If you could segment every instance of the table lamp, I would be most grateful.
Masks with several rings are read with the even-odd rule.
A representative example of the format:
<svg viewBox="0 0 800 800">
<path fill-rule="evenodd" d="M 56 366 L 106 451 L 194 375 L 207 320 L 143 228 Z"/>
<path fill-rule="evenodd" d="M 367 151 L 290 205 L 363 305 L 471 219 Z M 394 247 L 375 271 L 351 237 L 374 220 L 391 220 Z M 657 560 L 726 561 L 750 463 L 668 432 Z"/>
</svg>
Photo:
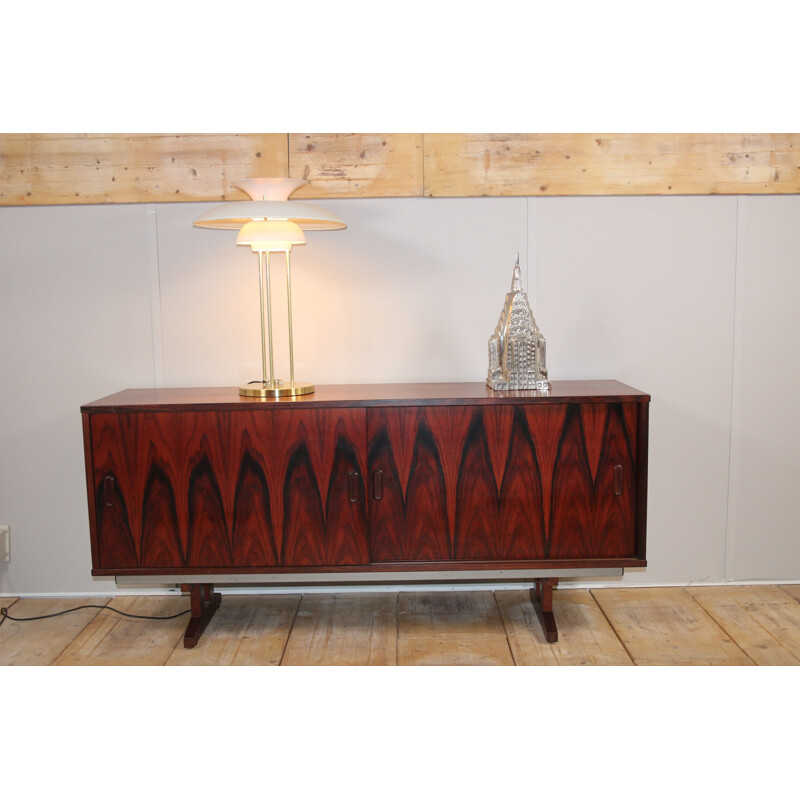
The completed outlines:
<svg viewBox="0 0 800 800">
<path fill-rule="evenodd" d="M 262 369 L 261 379 L 252 381 L 239 387 L 239 395 L 262 398 L 305 395 L 314 392 L 314 384 L 295 381 L 294 371 L 290 255 L 293 246 L 306 244 L 304 230 L 329 230 L 345 228 L 346 224 L 335 215 L 313 204 L 288 200 L 289 195 L 308 181 L 288 178 L 261 178 L 244 180 L 234 185 L 248 194 L 251 200 L 228 202 L 213 208 L 198 217 L 193 224 L 198 227 L 224 229 L 239 229 L 237 245 L 249 246 L 258 255 L 261 331 Z M 286 262 L 290 375 L 288 381 L 276 378 L 274 374 L 269 258 L 271 253 L 283 253 Z"/>
</svg>

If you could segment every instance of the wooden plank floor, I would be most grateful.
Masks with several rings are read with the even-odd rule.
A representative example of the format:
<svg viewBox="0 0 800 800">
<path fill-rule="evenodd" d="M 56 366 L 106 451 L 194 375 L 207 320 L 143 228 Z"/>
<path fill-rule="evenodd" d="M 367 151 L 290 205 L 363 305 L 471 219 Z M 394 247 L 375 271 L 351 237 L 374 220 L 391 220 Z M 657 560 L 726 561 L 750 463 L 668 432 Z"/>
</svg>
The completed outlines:
<svg viewBox="0 0 800 800">
<path fill-rule="evenodd" d="M 695 587 L 687 591 L 757 665 L 800 665 L 800 604 L 788 593 L 778 587 L 761 586 L 757 587 Z"/>
<path fill-rule="evenodd" d="M 497 604 L 491 591 L 467 592 L 409 592 L 399 594 L 397 637 L 397 662 L 402 665 L 489 665 L 502 666 L 514 664 L 513 658 Z"/>
<path fill-rule="evenodd" d="M 595 599 L 636 665 L 749 665 L 754 663 L 692 596 L 685 588 L 643 588 L 634 590 L 626 589 L 603 589 L 592 591 Z"/>
<path fill-rule="evenodd" d="M 95 607 L 28 623 L 7 619 L 0 626 L 0 665 L 583 665 L 800 665 L 800 585 L 669 588 L 559 589 L 554 593 L 554 610 L 559 628 L 559 642 L 547 645 L 525 590 L 435 592 L 226 595 L 196 648 L 184 650 L 182 640 L 188 616 L 162 620 L 134 619 Z M 104 598 L 0 598 L 11 616 L 26 617 L 54 614 L 81 605 L 109 606 L 131 614 L 167 617 L 189 609 L 188 597 L 175 595 Z"/>
<path fill-rule="evenodd" d="M 384 666 L 396 664 L 397 595 L 381 593 L 348 594 L 311 594 L 302 598 L 281 664 L 294 666 L 313 665 L 367 665 Z"/>
<path fill-rule="evenodd" d="M 516 665 L 560 665 L 564 666 L 593 665 L 633 665 L 631 659 L 589 591 L 577 589 L 564 589 L 554 592 L 554 605 L 560 640 L 552 644 L 547 643 L 540 631 L 539 623 L 527 591 L 504 591 L 494 594 L 500 610 Z"/>
</svg>

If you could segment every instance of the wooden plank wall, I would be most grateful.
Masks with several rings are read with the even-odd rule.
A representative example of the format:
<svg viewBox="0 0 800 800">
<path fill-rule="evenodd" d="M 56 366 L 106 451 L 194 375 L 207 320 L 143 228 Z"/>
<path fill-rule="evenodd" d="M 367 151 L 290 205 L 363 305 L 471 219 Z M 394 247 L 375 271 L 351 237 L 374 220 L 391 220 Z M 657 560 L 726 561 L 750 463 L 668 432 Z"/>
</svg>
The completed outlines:
<svg viewBox="0 0 800 800">
<path fill-rule="evenodd" d="M 189 134 L 58 134 L 0 134 L 0 205 L 22 205 L 196 201 L 245 198 L 231 185 L 242 178 L 276 176 L 307 177 L 312 183 L 295 193 L 294 198 L 371 197 L 458 197 L 493 196 L 741 194 L 800 194 L 800 134 L 476 134 L 343 133 Z"/>
<path fill-rule="evenodd" d="M 305 134 L 288 134 L 289 177 L 306 178 L 311 182 L 293 194 L 293 198 L 358 197 L 410 197 L 423 195 L 423 134 Z"/>
<path fill-rule="evenodd" d="M 438 134 L 425 136 L 425 194 L 429 196 L 462 196 L 468 186 L 473 196 L 728 194 L 776 194 L 800 192 L 800 135 L 794 134 L 455 134 Z"/>
<path fill-rule="evenodd" d="M 288 167 L 285 134 L 136 134 L 0 134 L 0 205 L 21 205 L 119 203 L 247 199 L 231 184 L 248 177 L 286 176 Z"/>
</svg>

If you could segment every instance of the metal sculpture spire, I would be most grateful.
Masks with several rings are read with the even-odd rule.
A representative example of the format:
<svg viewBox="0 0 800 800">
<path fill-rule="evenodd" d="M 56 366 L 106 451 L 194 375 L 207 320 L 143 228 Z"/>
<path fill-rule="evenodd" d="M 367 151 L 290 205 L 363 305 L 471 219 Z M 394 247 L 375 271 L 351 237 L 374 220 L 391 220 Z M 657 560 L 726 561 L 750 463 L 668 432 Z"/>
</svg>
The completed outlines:
<svg viewBox="0 0 800 800">
<path fill-rule="evenodd" d="M 519 260 L 519 253 L 517 253 L 513 275 L 511 291 L 514 292 L 522 292 L 523 290 L 521 271 Z"/>
<path fill-rule="evenodd" d="M 489 340 L 489 366 L 486 384 L 494 390 L 549 390 L 549 384 L 546 363 L 546 342 L 535 321 L 523 287 L 519 256 L 517 252 L 510 292 L 506 296 L 504 306 L 494 333 Z"/>
</svg>

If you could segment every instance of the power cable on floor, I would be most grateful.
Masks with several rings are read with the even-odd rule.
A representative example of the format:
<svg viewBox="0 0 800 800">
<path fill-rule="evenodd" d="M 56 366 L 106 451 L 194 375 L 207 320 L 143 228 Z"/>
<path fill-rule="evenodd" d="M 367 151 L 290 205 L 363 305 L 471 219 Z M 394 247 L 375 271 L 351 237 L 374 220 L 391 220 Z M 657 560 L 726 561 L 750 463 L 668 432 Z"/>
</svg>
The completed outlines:
<svg viewBox="0 0 800 800">
<path fill-rule="evenodd" d="M 69 609 L 56 613 L 30 617 L 15 617 L 10 615 L 6 607 L 0 608 L 0 626 L 8 619 L 14 621 L 30 621 L 51 618 L 83 609 L 95 608 L 100 610 L 111 611 L 122 616 L 139 619 L 156 620 L 170 620 L 184 615 L 190 613 L 190 609 L 178 613 L 173 615 L 160 617 L 161 616 L 140 615 L 124 612 L 109 606 L 101 605 L 83 605 Z"/>
</svg>

